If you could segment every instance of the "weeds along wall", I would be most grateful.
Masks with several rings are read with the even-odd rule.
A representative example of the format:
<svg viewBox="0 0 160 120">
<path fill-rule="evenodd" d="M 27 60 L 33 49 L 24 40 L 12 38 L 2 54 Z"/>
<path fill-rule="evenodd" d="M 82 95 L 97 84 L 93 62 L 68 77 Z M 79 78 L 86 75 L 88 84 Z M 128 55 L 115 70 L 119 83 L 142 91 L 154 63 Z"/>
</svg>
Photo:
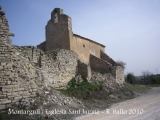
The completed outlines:
<svg viewBox="0 0 160 120">
<path fill-rule="evenodd" d="M 1 75 L 0 82 L 0 109 L 5 109 L 15 105 L 22 104 L 30 99 L 35 97 L 37 92 L 42 87 L 39 87 L 39 85 L 43 87 L 62 87 L 67 86 L 68 82 L 74 77 L 78 74 L 82 75 L 82 76 L 86 77 L 87 70 L 85 66 L 80 65 L 83 63 L 78 63 L 77 55 L 73 52 L 68 50 L 63 50 L 63 49 L 50 52 L 51 53 L 45 53 L 39 49 L 36 48 L 32 46 L 25 46 L 21 47 L 9 45 L 10 46 L 6 45 L 5 46 L 1 47 L 1 57 L 5 57 L 3 62 L 1 58 L 0 67 L 0 77 Z M 2 56 L 3 53 L 4 56 Z"/>
<path fill-rule="evenodd" d="M 67 86 L 68 82 L 75 76 L 80 75 L 85 79 L 89 80 L 92 76 L 91 71 L 94 71 L 104 73 L 111 73 L 117 81 L 117 83 L 123 83 L 123 69 L 117 66 L 114 66 L 111 64 L 94 56 L 91 56 L 90 61 L 92 63 L 86 64 L 81 61 L 78 55 L 74 52 L 70 50 L 63 49 L 59 49 L 51 50 L 44 52 L 44 51 L 33 46 L 15 46 L 11 44 L 10 36 L 14 35 L 10 32 L 7 20 L 6 20 L 4 11 L 2 11 L 0 6 L 0 110 L 9 108 L 14 106 L 21 105 L 29 104 L 29 101 L 36 96 L 36 93 L 49 86 L 54 87 L 62 87 Z M 44 47 L 46 43 L 45 42 L 40 45 Z M 54 10 L 53 14 L 57 13 Z M 59 11 L 59 15 L 60 13 L 63 11 Z M 68 21 L 69 26 L 70 21 Z M 121 82 L 118 81 L 121 79 Z M 54 22 L 56 22 L 56 18 L 55 20 Z"/>
<path fill-rule="evenodd" d="M 11 41 L 8 37 L 14 34 L 10 33 L 8 23 L 5 17 L 5 13 L 0 9 L 0 109 L 5 109 L 22 104 L 27 104 L 30 100 L 36 96 L 37 91 L 44 88 L 45 87 L 50 86 L 55 87 L 66 86 L 68 82 L 69 81 L 78 74 L 77 71 L 78 61 L 77 56 L 74 52 L 67 50 L 62 50 L 51 51 L 48 53 L 43 52 L 43 51 L 32 46 L 12 46 Z M 83 71 L 83 68 L 80 69 Z"/>
</svg>

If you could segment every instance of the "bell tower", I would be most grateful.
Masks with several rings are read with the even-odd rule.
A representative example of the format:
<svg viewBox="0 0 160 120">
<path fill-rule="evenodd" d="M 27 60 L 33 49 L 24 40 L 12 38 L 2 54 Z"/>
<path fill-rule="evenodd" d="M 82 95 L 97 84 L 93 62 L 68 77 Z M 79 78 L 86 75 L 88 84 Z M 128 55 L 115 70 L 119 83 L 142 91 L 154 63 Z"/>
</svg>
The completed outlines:
<svg viewBox="0 0 160 120">
<path fill-rule="evenodd" d="M 51 13 L 51 18 L 48 22 L 46 26 L 46 50 L 49 51 L 55 49 L 68 49 L 69 51 L 70 47 L 70 39 L 72 39 L 72 26 L 71 17 L 70 17 L 67 15 L 63 14 L 63 9 L 57 8 L 55 8 Z"/>
</svg>

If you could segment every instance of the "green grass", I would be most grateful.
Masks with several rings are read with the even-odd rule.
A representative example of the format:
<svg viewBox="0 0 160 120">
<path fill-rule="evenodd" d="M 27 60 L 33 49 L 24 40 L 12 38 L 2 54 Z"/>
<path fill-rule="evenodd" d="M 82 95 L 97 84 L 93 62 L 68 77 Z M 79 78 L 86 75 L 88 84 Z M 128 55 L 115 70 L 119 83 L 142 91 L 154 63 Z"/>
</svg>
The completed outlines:
<svg viewBox="0 0 160 120">
<path fill-rule="evenodd" d="M 126 91 L 130 91 L 134 92 L 143 93 L 147 92 L 152 86 L 153 85 L 134 85 L 127 83 L 125 83 L 124 86 L 124 90 Z"/>
<path fill-rule="evenodd" d="M 121 89 L 113 91 L 113 93 L 107 93 L 107 92 L 102 90 L 102 85 L 97 83 L 91 83 L 85 80 L 84 80 L 80 83 L 78 83 L 74 78 L 68 83 L 68 87 L 65 89 L 60 89 L 61 92 L 70 96 L 85 100 L 98 99 L 100 100 L 104 99 L 108 99 L 109 94 L 114 94 L 120 97 L 118 98 L 122 100 L 134 98 L 134 93 L 144 93 L 152 86 L 148 85 L 134 85 L 127 83 L 124 84 L 124 88 L 123 86 Z"/>
<path fill-rule="evenodd" d="M 70 86 L 66 89 L 61 89 L 60 91 L 65 94 L 69 94 L 67 95 L 72 96 L 82 99 L 91 99 L 96 92 L 100 90 L 101 86 L 99 85 L 101 84 L 91 83 L 85 80 L 80 83 L 78 83 L 74 80 L 76 79 L 72 79 L 68 84 Z"/>
</svg>

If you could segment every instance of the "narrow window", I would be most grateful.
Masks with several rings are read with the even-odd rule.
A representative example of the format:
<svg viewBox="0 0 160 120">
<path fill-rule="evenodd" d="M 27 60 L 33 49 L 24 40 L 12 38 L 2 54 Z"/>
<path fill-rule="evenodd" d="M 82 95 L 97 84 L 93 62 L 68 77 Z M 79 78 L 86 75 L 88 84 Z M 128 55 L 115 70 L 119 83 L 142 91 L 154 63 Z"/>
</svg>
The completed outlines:
<svg viewBox="0 0 160 120">
<path fill-rule="evenodd" d="M 54 18 L 54 22 L 57 23 L 58 21 L 58 15 L 59 14 L 55 13 Z"/>
</svg>

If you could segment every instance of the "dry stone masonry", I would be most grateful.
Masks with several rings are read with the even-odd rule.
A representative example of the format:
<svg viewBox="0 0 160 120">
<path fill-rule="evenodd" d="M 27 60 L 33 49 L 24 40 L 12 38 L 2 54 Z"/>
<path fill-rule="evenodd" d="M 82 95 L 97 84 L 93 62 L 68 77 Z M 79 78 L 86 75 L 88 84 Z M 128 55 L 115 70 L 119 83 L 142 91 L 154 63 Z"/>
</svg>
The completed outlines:
<svg viewBox="0 0 160 120">
<path fill-rule="evenodd" d="M 1 10 L 0 6 L 0 110 L 9 108 L 17 105 L 24 104 L 29 104 L 29 101 L 32 101 L 33 98 L 36 97 L 37 93 L 43 89 L 50 87 L 65 87 L 72 78 L 79 76 L 85 79 L 89 80 L 93 82 L 98 81 L 105 80 L 106 86 L 114 87 L 115 84 L 123 84 L 124 81 L 123 68 L 119 65 L 107 55 L 104 52 L 104 45 L 98 43 L 83 37 L 77 35 L 72 33 L 71 18 L 63 13 L 62 9 L 57 8 L 53 11 L 51 15 L 51 19 L 46 27 L 47 32 L 48 30 L 46 41 L 36 47 L 32 46 L 16 46 L 12 45 L 9 37 L 15 35 L 10 32 L 8 22 L 5 16 L 5 12 Z M 52 42 L 50 38 L 54 38 Z M 66 39 L 66 42 L 62 41 Z M 55 47 L 57 49 L 51 49 Z M 108 82 L 106 85 L 106 80 Z M 51 44 L 54 43 L 54 45 Z M 75 45 L 76 43 L 77 47 Z"/>
<path fill-rule="evenodd" d="M 69 80 L 76 76 L 77 72 L 78 57 L 77 56 L 74 52 L 67 50 L 62 49 L 51 51 L 47 53 L 46 53 L 39 49 L 33 46 L 28 46 L 20 47 L 16 46 L 16 49 L 18 49 L 18 51 L 21 51 L 21 56 L 23 56 L 31 62 L 33 66 L 34 66 L 41 72 L 38 72 L 39 76 L 43 76 L 41 77 L 44 82 L 45 82 L 46 86 L 50 85 L 51 84 L 55 87 L 66 86 Z"/>
<path fill-rule="evenodd" d="M 8 23 L 4 15 L 5 15 L 4 11 L 1 10 L 1 6 L 0 9 L 0 109 L 4 109 L 16 104 L 20 99 L 22 102 L 26 100 L 26 98 L 33 97 L 35 96 L 36 86 L 37 85 L 33 83 L 35 82 L 30 79 L 32 79 L 32 75 L 30 75 L 31 73 L 34 74 L 33 69 L 32 69 L 29 71 L 24 68 L 25 66 L 25 65 L 29 64 L 26 59 L 22 58 L 22 59 L 18 56 L 16 51 L 11 44 L 11 41 L 9 40 L 9 36 L 14 36 L 12 35 L 14 34 L 10 33 Z M 29 72 L 28 75 L 28 79 L 27 76 L 27 72 Z"/>
</svg>

